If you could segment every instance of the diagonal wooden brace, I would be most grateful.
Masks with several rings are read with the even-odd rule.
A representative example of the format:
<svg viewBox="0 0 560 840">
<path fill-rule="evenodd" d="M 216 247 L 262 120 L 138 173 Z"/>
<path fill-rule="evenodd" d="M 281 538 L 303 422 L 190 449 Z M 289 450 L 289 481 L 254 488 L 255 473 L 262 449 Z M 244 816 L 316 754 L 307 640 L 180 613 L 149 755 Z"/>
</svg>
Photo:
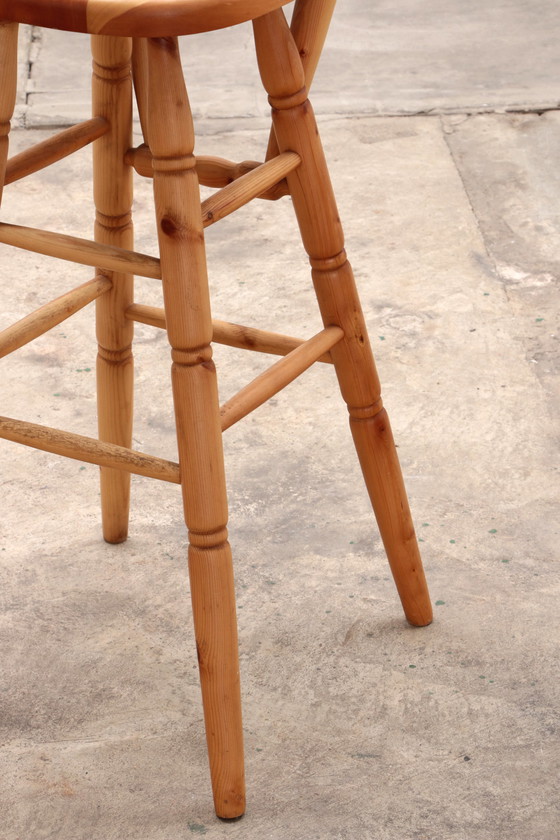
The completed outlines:
<svg viewBox="0 0 560 840">
<path fill-rule="evenodd" d="M 66 157 L 82 148 L 109 131 L 110 126 L 107 120 L 101 117 L 94 117 L 62 131 L 44 141 L 37 143 L 8 160 L 6 170 L 5 184 L 10 184 L 28 175 L 38 171 Z"/>
<path fill-rule="evenodd" d="M 28 422 L 0 416 L 0 438 L 23 444 L 45 451 L 82 461 L 129 472 L 178 484 L 180 483 L 180 473 L 178 464 L 117 445 L 103 442 L 96 439 Z"/>
<path fill-rule="evenodd" d="M 85 239 L 23 226 L 0 223 L 0 242 L 37 253 L 110 271 L 127 272 L 161 280 L 160 262 L 157 258 L 117 247 L 102 244 Z"/>
<path fill-rule="evenodd" d="M 218 344 L 274 355 L 285 356 L 293 350 L 304 344 L 306 340 L 260 329 L 214 319 L 212 320 L 213 332 L 212 341 Z M 125 315 L 128 319 L 166 330 L 165 312 L 162 308 L 149 306 L 141 304 L 133 304 L 126 310 Z M 333 363 L 330 352 L 326 352 L 316 360 L 325 363 Z"/>
<path fill-rule="evenodd" d="M 222 431 L 228 428 L 251 412 L 285 387 L 313 364 L 327 351 L 341 340 L 344 336 L 343 330 L 337 326 L 329 326 L 305 342 L 252 381 L 221 407 L 220 411 L 222 423 Z"/>
<path fill-rule="evenodd" d="M 100 275 L 83 284 L 39 308 L 13 325 L 0 332 L 0 359 L 18 349 L 56 326 L 97 298 L 112 288 L 112 281 L 105 277 Z"/>
</svg>

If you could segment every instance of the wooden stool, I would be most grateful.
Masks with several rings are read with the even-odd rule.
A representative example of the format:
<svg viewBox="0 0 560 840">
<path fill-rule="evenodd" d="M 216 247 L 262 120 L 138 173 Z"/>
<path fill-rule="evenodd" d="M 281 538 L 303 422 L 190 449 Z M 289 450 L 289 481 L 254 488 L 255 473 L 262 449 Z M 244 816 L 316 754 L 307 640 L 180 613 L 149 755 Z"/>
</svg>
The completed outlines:
<svg viewBox="0 0 560 840">
<path fill-rule="evenodd" d="M 227 501 L 222 449 L 222 432 L 271 397 L 317 360 L 332 362 L 349 411 L 352 434 L 389 561 L 408 622 L 421 627 L 432 621 L 431 605 L 389 421 L 381 401 L 379 384 L 317 128 L 307 96 L 335 0 L 297 0 L 290 28 L 281 9 L 286 0 L 0 0 L 0 183 L 11 183 L 94 141 L 95 242 L 2 222 L 0 242 L 95 267 L 95 278 L 34 312 L 0 334 L 0 355 L 6 355 L 56 325 L 95 299 L 97 308 L 99 441 L 10 418 L 0 418 L 0 437 L 100 465 L 104 538 L 113 544 L 127 538 L 130 472 L 181 484 L 189 539 L 189 571 L 210 766 L 216 812 L 222 818 L 238 818 L 245 809 L 243 752 L 235 606 L 231 554 L 227 536 Z M 211 320 L 203 229 L 256 197 L 272 199 L 291 194 L 325 329 L 306 341 Z M 226 27 L 252 19 L 260 73 L 272 107 L 273 126 L 265 163 L 236 164 L 219 158 L 195 157 L 192 120 L 178 53 L 177 36 Z M 16 100 L 17 22 L 93 34 L 93 118 L 7 160 L 9 123 Z M 134 320 L 166 329 L 170 343 L 179 464 L 131 450 L 133 385 L 132 341 Z M 220 408 L 211 341 L 284 356 Z M 132 252 L 132 169 L 153 179 L 160 258 Z M 162 280 L 164 300 L 162 311 L 133 302 L 133 274 Z M 146 143 L 131 147 L 133 85 Z M 200 203 L 199 183 L 220 189 Z"/>
</svg>

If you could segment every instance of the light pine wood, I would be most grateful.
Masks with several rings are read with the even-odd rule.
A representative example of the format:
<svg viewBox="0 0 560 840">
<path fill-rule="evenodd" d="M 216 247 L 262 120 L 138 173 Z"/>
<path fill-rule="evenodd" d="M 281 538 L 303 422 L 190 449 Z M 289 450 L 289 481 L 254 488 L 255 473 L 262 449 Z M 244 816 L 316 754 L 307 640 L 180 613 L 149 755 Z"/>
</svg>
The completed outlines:
<svg viewBox="0 0 560 840">
<path fill-rule="evenodd" d="M 305 340 L 255 328 L 212 319 L 213 333 L 212 342 L 233 347 L 267 354 L 284 356 L 305 343 Z M 163 308 L 148 306 L 140 304 L 134 304 L 126 310 L 126 317 L 130 318 L 135 321 L 159 328 L 166 329 L 165 312 Z M 333 363 L 329 352 L 323 354 L 316 360 L 325 363 Z"/>
<path fill-rule="evenodd" d="M 126 309 L 125 316 L 129 319 L 141 323 L 162 329 L 166 329 L 165 311 L 163 308 L 134 303 Z"/>
<path fill-rule="evenodd" d="M 309 93 L 327 34 L 334 8 L 337 0 L 296 0 L 290 24 L 291 33 L 298 50 L 304 72 L 305 86 Z M 278 145 L 273 126 L 270 133 L 266 159 L 268 160 L 278 154 Z"/>
<path fill-rule="evenodd" d="M 148 132 L 153 157 L 154 187 L 167 331 L 172 350 L 172 378 L 185 515 L 189 533 L 189 571 L 209 758 L 216 813 L 223 818 L 239 817 L 245 810 L 245 793 L 236 616 L 231 552 L 227 536 L 227 502 L 216 374 L 211 351 L 212 328 L 198 182 L 193 154 L 194 134 L 176 38 L 148 40 L 150 122 Z"/>
<path fill-rule="evenodd" d="M 152 158 L 151 151 L 145 142 L 138 146 L 129 148 L 125 155 L 125 162 L 134 168 L 137 174 L 149 178 L 153 178 Z M 139 90 L 137 85 L 145 83 L 141 76 L 137 84 L 135 80 L 135 93 L 137 101 L 143 101 L 144 97 Z M 145 44 L 145 39 L 137 39 L 141 44 Z M 143 132 L 148 130 L 142 127 Z"/>
<path fill-rule="evenodd" d="M 244 175 L 262 165 L 262 163 L 255 161 L 244 161 L 237 163 L 215 156 L 210 156 L 196 155 L 196 169 L 199 183 L 205 186 L 216 188 L 222 188 Z"/>
<path fill-rule="evenodd" d="M 306 88 L 309 92 L 322 51 L 337 0 L 296 0 L 290 24 L 291 33 L 298 50 L 304 72 Z"/>
<path fill-rule="evenodd" d="M 111 289 L 112 283 L 107 277 L 98 276 L 37 309 L 11 326 L 0 332 L 0 359 L 33 340 L 59 324 L 97 298 Z"/>
<path fill-rule="evenodd" d="M 132 193 L 132 169 L 124 162 L 124 156 L 132 141 L 132 118 L 131 39 L 94 36 L 91 40 L 93 61 L 92 94 L 93 113 L 107 121 L 112 128 L 93 144 L 93 177 L 96 212 L 95 225 L 95 240 L 104 246 L 131 249 L 133 245 L 133 233 L 131 215 Z M 132 344 L 134 324 L 125 317 L 126 309 L 133 303 L 133 274 L 120 271 L 106 273 L 112 281 L 112 290 L 96 302 L 96 330 L 98 349 L 96 369 L 97 377 L 98 428 L 100 440 L 130 448 L 132 440 L 133 410 L 133 365 Z M 120 471 L 101 467 L 100 475 L 103 534 L 106 541 L 116 544 L 126 539 L 128 532 L 130 489 L 130 476 Z"/>
<path fill-rule="evenodd" d="M 343 330 L 335 325 L 325 329 L 304 343 L 257 377 L 223 405 L 220 412 L 222 429 L 224 431 L 240 420 L 284 388 L 317 361 L 319 357 L 332 348 L 344 335 Z"/>
<path fill-rule="evenodd" d="M 432 621 L 432 610 L 399 463 L 387 415 L 381 404 L 379 383 L 350 266 L 345 255 L 342 229 L 312 109 L 307 99 L 305 77 L 298 50 L 281 9 L 253 21 L 260 72 L 272 106 L 273 124 L 280 151 L 293 150 L 302 158 L 301 166 L 287 177 L 304 245 L 310 257 L 314 283 L 324 323 L 341 325 L 346 337 L 331 350 L 342 393 L 348 405 L 352 432 L 365 480 L 406 617 L 411 624 L 422 626 Z"/>
<path fill-rule="evenodd" d="M 2 197 L 2 192 L 5 180 L 8 152 L 10 127 L 16 99 L 17 73 L 17 53 L 18 23 L 1 22 L 2 18 L 0 15 L 0 204 Z"/>
<path fill-rule="evenodd" d="M 203 226 L 207 227 L 225 217 L 284 179 L 287 174 L 297 168 L 300 162 L 299 156 L 292 152 L 286 152 L 243 175 L 202 202 L 202 212 Z"/>
<path fill-rule="evenodd" d="M 84 147 L 101 136 L 109 130 L 109 123 L 100 116 L 83 122 L 62 131 L 44 141 L 35 144 L 30 148 L 14 156 L 8 160 L 5 183 L 9 184 L 40 170 L 62 159 Z"/>
<path fill-rule="evenodd" d="M 0 438 L 8 440 L 73 459 L 102 466 L 127 473 L 132 473 L 177 484 L 181 483 L 179 464 L 116 445 L 101 442 L 96 439 L 28 422 L 0 416 Z"/>
<path fill-rule="evenodd" d="M 263 165 L 262 163 L 255 161 L 244 161 L 237 163 L 215 156 L 196 156 L 196 168 L 199 184 L 213 188 L 221 188 Z M 142 144 L 128 150 L 125 159 L 135 170 L 140 176 L 153 178 L 152 158 L 149 146 Z M 261 199 L 276 200 L 288 193 L 287 182 L 283 179 L 255 196 Z"/>
<path fill-rule="evenodd" d="M 157 258 L 128 250 L 123 248 L 91 241 L 86 239 L 24 226 L 0 223 L 0 242 L 37 253 L 89 266 L 98 267 L 102 271 L 120 273 L 126 271 L 143 276 L 157 279 L 161 278 L 160 262 Z"/>
<path fill-rule="evenodd" d="M 276 393 L 317 360 L 334 363 L 364 477 L 407 619 L 416 626 L 431 622 L 431 606 L 394 441 L 380 394 L 380 387 L 314 116 L 307 97 L 336 0 L 296 0 L 290 28 L 281 7 L 289 0 L 11 0 L 0 0 L 0 20 L 93 33 L 93 118 L 13 158 L 8 165 L 8 181 L 16 180 L 94 141 L 95 242 L 15 225 L 0 224 L 0 242 L 96 267 L 98 277 L 36 311 L 0 334 L 0 351 L 11 352 L 95 298 L 97 307 L 99 440 L 7 418 L 0 418 L 0 437 L 101 466 L 104 537 L 112 543 L 127 538 L 130 472 L 181 484 L 185 517 L 189 533 L 189 574 L 215 812 L 222 818 L 238 818 L 245 810 L 243 746 L 233 571 L 227 528 L 228 515 L 221 432 Z M 308 341 L 211 319 L 203 229 L 255 197 L 273 199 L 291 193 L 325 329 Z M 229 26 L 253 19 L 259 69 L 272 106 L 273 125 L 265 164 L 194 155 L 194 133 L 175 35 Z M 166 329 L 171 347 L 173 392 L 180 464 L 132 451 L 132 344 L 134 320 Z M 220 408 L 211 341 L 285 356 Z M 160 259 L 132 252 L 131 169 L 153 179 Z M 15 102 L 17 23 L 0 23 L 0 177 L 6 169 L 9 123 Z M 132 274 L 162 279 L 164 310 L 133 303 Z M 131 145 L 132 73 L 145 143 L 134 149 Z M 220 190 L 200 205 L 199 182 Z"/>
<path fill-rule="evenodd" d="M 133 85 L 144 144 L 137 150 L 147 151 L 149 158 L 149 172 L 145 173 L 136 168 L 136 164 L 128 156 L 130 152 L 135 152 L 135 149 L 130 149 L 125 159 L 128 164 L 134 166 L 138 174 L 146 174 L 151 178 L 151 154 L 149 150 L 148 123 L 148 72 L 147 43 L 145 38 L 133 38 L 131 62 L 132 70 Z"/>
<path fill-rule="evenodd" d="M 150 37 L 160 37 L 190 34 L 232 26 L 264 14 L 276 7 L 288 3 L 292 0 L 0 0 L 0 20 L 12 20 L 48 28 L 108 35 Z"/>
</svg>

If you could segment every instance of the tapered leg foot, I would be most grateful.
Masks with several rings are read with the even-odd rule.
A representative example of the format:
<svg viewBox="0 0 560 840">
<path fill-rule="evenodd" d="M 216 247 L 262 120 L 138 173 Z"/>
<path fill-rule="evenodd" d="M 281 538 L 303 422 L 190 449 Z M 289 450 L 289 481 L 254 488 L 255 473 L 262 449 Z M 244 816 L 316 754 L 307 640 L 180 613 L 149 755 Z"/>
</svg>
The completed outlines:
<svg viewBox="0 0 560 840">
<path fill-rule="evenodd" d="M 312 275 L 324 323 L 338 323 L 345 331 L 345 338 L 331 350 L 342 394 L 347 404 L 350 417 L 350 427 L 366 485 L 391 569 L 407 620 L 414 626 L 426 626 L 433 618 L 431 603 L 398 457 L 387 413 L 382 404 L 379 381 L 350 265 L 342 251 L 337 260 L 312 260 Z"/>
<path fill-rule="evenodd" d="M 241 816 L 245 808 L 244 762 L 235 601 L 231 552 L 227 537 L 227 500 L 216 372 L 211 353 L 212 327 L 198 181 L 193 153 L 194 133 L 176 39 L 159 38 L 147 41 L 148 83 L 148 131 L 154 175 L 154 187 L 166 322 L 172 357 L 172 381 L 185 519 L 189 532 L 189 573 L 212 786 L 216 813 L 220 818 L 231 819 Z"/>
<path fill-rule="evenodd" d="M 407 620 L 414 626 L 425 626 L 432 622 L 433 615 L 427 585 L 410 511 L 408 501 L 387 412 L 383 408 L 371 417 L 351 417 L 350 426 L 367 488 L 391 569 Z"/>
<path fill-rule="evenodd" d="M 200 549 L 191 544 L 189 551 L 189 572 L 198 661 L 199 665 L 211 778 L 213 782 L 214 805 L 217 816 L 226 819 L 238 818 L 245 813 L 245 789 L 237 629 L 232 562 L 229 543 L 225 542 L 212 549 Z"/>
</svg>

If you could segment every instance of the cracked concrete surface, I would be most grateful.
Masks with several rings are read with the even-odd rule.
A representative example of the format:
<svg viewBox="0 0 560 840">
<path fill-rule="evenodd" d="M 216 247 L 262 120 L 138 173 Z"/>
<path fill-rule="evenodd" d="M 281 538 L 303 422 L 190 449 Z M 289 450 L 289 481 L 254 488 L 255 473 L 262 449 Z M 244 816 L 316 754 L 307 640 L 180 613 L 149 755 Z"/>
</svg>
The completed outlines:
<svg viewBox="0 0 560 840">
<path fill-rule="evenodd" d="M 186 840 L 193 837 L 286 840 L 556 840 L 560 836 L 558 720 L 558 445 L 559 111 L 559 7 L 551 0 L 384 2 L 340 2 L 313 95 L 405 475 L 435 607 L 434 625 L 417 631 L 404 623 L 363 487 L 331 369 L 318 366 L 225 436 L 230 502 L 230 533 L 235 554 L 247 757 L 248 813 L 238 824 L 217 822 L 211 807 L 185 562 L 185 539 L 177 488 L 133 477 L 131 537 L 122 547 L 100 541 L 96 468 L 1 442 L 0 633 L 3 655 L 0 706 L 2 840 Z M 252 205 L 208 231 L 208 255 L 215 317 L 306 336 L 320 324 L 288 201 Z M 183 40 L 183 54 L 199 135 L 198 151 L 238 159 L 261 158 L 269 130 L 246 27 L 234 32 Z M 90 309 L 2 361 L 2 413 L 87 434 L 95 434 L 93 323 Z M 23 28 L 17 123 L 11 142 L 14 151 L 89 113 L 87 38 Z M 11 221 L 87 236 L 91 221 L 88 150 L 6 190 L 2 215 Z M 135 342 L 137 395 L 134 446 L 175 459 L 165 335 L 139 324 Z M 2 327 L 90 276 L 87 270 L 2 248 Z M 216 347 L 223 400 L 271 361 Z M 155 251 L 149 184 L 138 182 L 135 203 L 137 245 L 148 254 Z M 158 305 L 160 292 L 152 281 L 138 280 L 138 301 Z"/>
</svg>

